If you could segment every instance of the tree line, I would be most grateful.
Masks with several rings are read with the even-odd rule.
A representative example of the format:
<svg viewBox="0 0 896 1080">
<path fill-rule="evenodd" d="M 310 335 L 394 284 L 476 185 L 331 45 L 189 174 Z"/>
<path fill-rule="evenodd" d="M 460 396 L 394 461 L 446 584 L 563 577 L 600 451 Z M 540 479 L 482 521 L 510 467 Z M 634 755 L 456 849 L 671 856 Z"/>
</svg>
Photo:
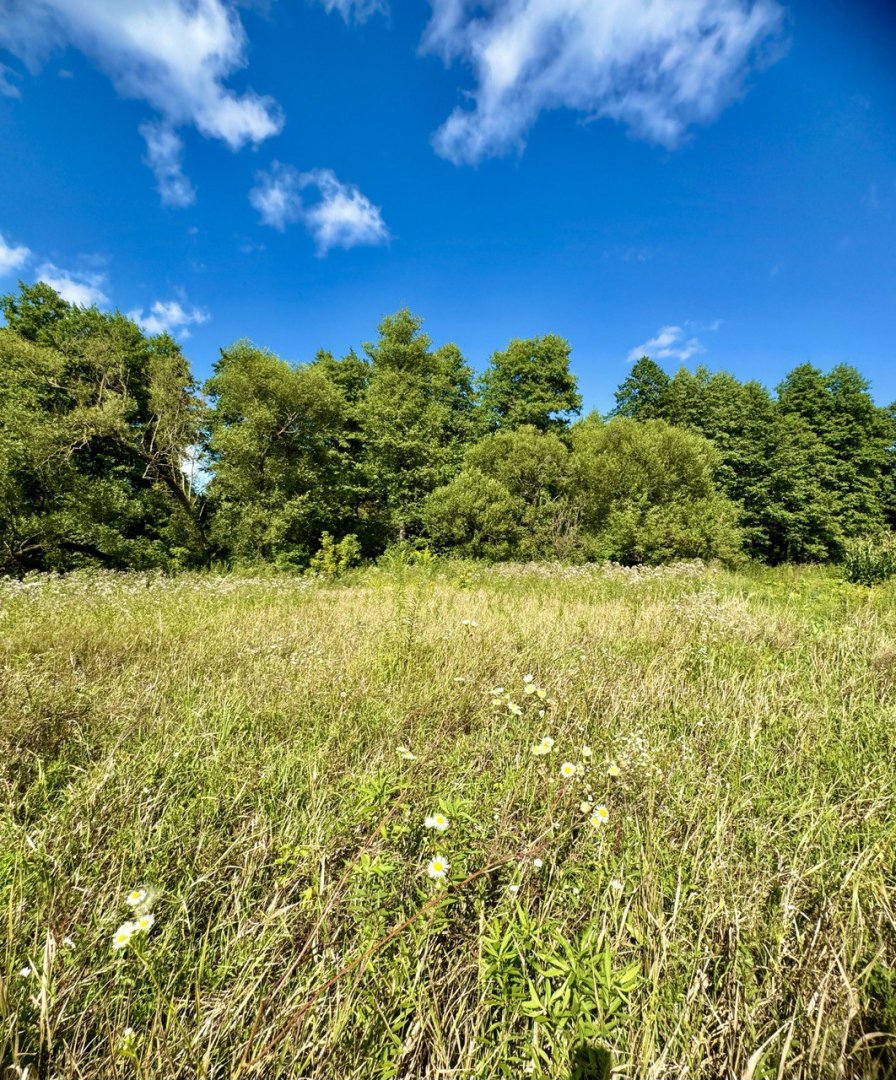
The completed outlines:
<svg viewBox="0 0 896 1080">
<path fill-rule="evenodd" d="M 70 305 L 42 282 L 0 298 L 7 327 L 0 329 L 0 573 L 100 565 L 121 568 L 179 568 L 262 562 L 301 569 L 325 546 L 343 541 L 346 551 L 374 558 L 394 543 L 484 559 L 612 559 L 626 563 L 654 563 L 677 558 L 759 559 L 768 562 L 838 560 L 851 538 L 877 535 L 896 522 L 896 410 L 875 405 L 867 382 L 854 367 L 840 364 L 827 373 L 805 363 L 787 374 L 773 395 L 761 384 L 700 368 L 669 373 L 644 356 L 619 387 L 611 414 L 583 416 L 568 343 L 556 335 L 512 340 L 478 378 L 455 344 L 434 347 L 419 319 L 405 309 L 382 320 L 375 340 L 339 358 L 323 350 L 309 363 L 292 364 L 244 340 L 223 350 L 205 387 L 199 388 L 178 343 L 168 334 L 149 336 L 124 315 Z"/>
</svg>

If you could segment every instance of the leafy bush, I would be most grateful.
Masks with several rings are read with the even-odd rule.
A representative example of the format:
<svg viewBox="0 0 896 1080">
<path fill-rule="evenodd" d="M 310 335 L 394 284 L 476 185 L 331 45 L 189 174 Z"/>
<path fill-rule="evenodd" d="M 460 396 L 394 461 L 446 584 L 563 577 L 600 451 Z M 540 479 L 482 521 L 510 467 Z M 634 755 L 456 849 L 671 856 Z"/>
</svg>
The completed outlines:
<svg viewBox="0 0 896 1080">
<path fill-rule="evenodd" d="M 716 559 L 731 563 L 742 558 L 738 505 L 717 490 L 715 476 L 719 462 L 718 453 L 703 436 L 654 419 L 642 423 L 619 417 L 606 424 L 591 416 L 572 429 L 573 451 L 571 459 L 574 499 L 581 512 L 581 530 L 590 536 L 589 550 L 593 557 L 606 558 L 625 564 L 652 564 L 689 558 Z"/>
<path fill-rule="evenodd" d="M 432 492 L 424 505 L 423 518 L 429 535 L 438 547 L 450 548 L 464 556 L 496 559 L 509 558 L 520 537 L 525 507 L 521 499 L 515 497 L 502 482 L 473 468 L 462 471 L 452 482 Z"/>
<path fill-rule="evenodd" d="M 327 577 L 338 577 L 360 562 L 361 550 L 358 538 L 353 534 L 347 535 L 337 542 L 328 532 L 323 532 L 321 539 L 321 546 L 310 561 L 309 572 Z"/>
<path fill-rule="evenodd" d="M 436 558 L 425 539 L 419 538 L 400 540 L 390 544 L 377 560 L 377 566 L 392 571 L 411 566 L 429 566 Z"/>
<path fill-rule="evenodd" d="M 851 583 L 872 586 L 883 582 L 896 575 L 896 536 L 891 532 L 875 537 L 858 538 L 847 542 L 844 547 L 843 570 L 845 579 Z"/>
</svg>

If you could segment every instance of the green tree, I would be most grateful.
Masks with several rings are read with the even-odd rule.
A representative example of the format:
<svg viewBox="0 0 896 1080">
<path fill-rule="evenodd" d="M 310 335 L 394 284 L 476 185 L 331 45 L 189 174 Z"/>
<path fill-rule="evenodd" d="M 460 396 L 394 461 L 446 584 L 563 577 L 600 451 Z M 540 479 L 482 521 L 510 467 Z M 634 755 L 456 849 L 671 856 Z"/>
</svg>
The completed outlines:
<svg viewBox="0 0 896 1080">
<path fill-rule="evenodd" d="M 664 398 L 669 386 L 669 377 L 662 368 L 647 356 L 642 356 L 633 366 L 631 371 L 615 393 L 616 406 L 614 411 L 615 415 L 623 416 L 638 420 L 645 420 L 662 418 L 664 407 Z"/>
<path fill-rule="evenodd" d="M 471 371 L 456 346 L 447 345 L 433 351 L 429 337 L 421 332 L 422 320 L 404 309 L 381 321 L 378 342 L 364 345 L 370 364 L 370 381 L 356 408 L 361 440 L 361 466 L 367 490 L 366 516 L 379 519 L 382 543 L 413 536 L 421 530 L 423 502 L 431 492 L 451 479 L 459 468 L 465 445 L 477 427 Z"/>
<path fill-rule="evenodd" d="M 576 537 L 569 521 L 567 498 L 569 449 L 556 434 L 529 425 L 488 434 L 467 448 L 462 471 L 451 483 L 436 490 L 425 503 L 424 518 L 430 536 L 438 546 L 453 545 L 466 554 L 476 554 L 495 559 L 513 557 L 525 558 L 554 557 L 573 553 Z"/>
<path fill-rule="evenodd" d="M 893 425 L 889 413 L 875 404 L 869 392 L 869 384 L 854 367 L 842 364 L 835 367 L 826 375 L 811 365 L 805 364 L 793 369 L 778 387 L 778 402 L 783 413 L 800 416 L 830 452 L 832 464 L 829 474 L 830 490 L 834 500 L 839 528 L 845 538 L 877 532 L 885 524 L 892 470 Z"/>
<path fill-rule="evenodd" d="M 206 492 L 214 512 L 213 537 L 219 552 L 240 561 L 272 560 L 286 566 L 305 566 L 326 530 L 344 534 L 349 511 L 344 431 L 347 406 L 344 393 L 315 365 L 293 366 L 271 353 L 243 340 L 223 351 L 206 388 L 214 404 L 209 424 L 212 477 Z"/>
<path fill-rule="evenodd" d="M 581 409 L 582 399 L 578 392 L 576 379 L 569 369 L 570 345 L 557 335 L 550 334 L 539 338 L 512 340 L 504 351 L 495 352 L 480 382 L 481 408 L 488 430 L 509 429 L 529 425 L 543 431 L 563 429 Z"/>
<path fill-rule="evenodd" d="M 603 424 L 595 414 L 572 427 L 571 486 L 581 517 L 581 528 L 592 538 L 591 550 L 594 555 L 628 563 L 653 563 L 688 557 L 737 559 L 741 543 L 737 505 L 718 491 L 715 480 L 720 458 L 708 440 L 693 432 L 676 428 L 659 419 L 640 422 L 620 417 Z"/>
<path fill-rule="evenodd" d="M 716 476 L 720 489 L 742 507 L 741 525 L 748 553 L 770 562 L 831 559 L 839 550 L 843 535 L 831 484 L 832 454 L 800 416 L 785 413 L 764 387 L 755 382 L 742 383 L 727 372 L 712 373 L 700 365 L 694 372 L 681 368 L 670 381 L 661 400 L 661 418 L 676 426 L 690 428 L 709 438 L 721 458 Z"/>
<path fill-rule="evenodd" d="M 0 332 L 0 465 L 3 471 L 2 563 L 5 569 L 67 568 L 89 560 L 116 566 L 168 565 L 202 559 L 205 547 L 201 499 L 181 467 L 199 438 L 203 413 L 187 365 L 176 342 L 166 335 L 146 337 L 134 323 L 118 313 L 108 314 L 67 304 L 42 283 L 1 299 L 8 326 Z"/>
</svg>

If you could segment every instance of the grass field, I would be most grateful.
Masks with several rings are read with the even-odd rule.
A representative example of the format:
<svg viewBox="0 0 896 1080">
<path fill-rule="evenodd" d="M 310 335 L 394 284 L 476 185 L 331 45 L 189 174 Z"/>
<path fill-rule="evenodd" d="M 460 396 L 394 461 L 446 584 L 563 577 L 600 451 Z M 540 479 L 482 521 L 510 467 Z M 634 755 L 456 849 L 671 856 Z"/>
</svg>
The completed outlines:
<svg viewBox="0 0 896 1080">
<path fill-rule="evenodd" d="M 0 584 L 0 1057 L 10 1076 L 83 1077 L 555 1077 L 822 1078 L 896 1076 L 896 590 L 844 586 L 823 570 L 723 572 L 686 566 L 648 572 L 440 565 L 356 572 L 336 584 L 288 578 L 94 576 Z"/>
</svg>

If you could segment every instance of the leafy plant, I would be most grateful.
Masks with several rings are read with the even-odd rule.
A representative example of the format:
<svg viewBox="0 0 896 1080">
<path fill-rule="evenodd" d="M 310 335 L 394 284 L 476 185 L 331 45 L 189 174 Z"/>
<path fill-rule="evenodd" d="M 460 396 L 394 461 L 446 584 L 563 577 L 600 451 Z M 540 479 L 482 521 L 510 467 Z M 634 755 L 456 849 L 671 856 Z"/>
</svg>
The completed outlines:
<svg viewBox="0 0 896 1080">
<path fill-rule="evenodd" d="M 309 572 L 326 577 L 337 578 L 359 563 L 361 558 L 361 549 L 357 537 L 351 533 L 337 542 L 328 532 L 323 532 L 321 539 L 321 546 L 310 561 Z"/>
<path fill-rule="evenodd" d="M 859 584 L 871 587 L 896 576 L 896 536 L 891 532 L 875 537 L 861 538 L 849 541 L 845 544 L 842 568 L 846 580 L 854 584 Z"/>
</svg>

